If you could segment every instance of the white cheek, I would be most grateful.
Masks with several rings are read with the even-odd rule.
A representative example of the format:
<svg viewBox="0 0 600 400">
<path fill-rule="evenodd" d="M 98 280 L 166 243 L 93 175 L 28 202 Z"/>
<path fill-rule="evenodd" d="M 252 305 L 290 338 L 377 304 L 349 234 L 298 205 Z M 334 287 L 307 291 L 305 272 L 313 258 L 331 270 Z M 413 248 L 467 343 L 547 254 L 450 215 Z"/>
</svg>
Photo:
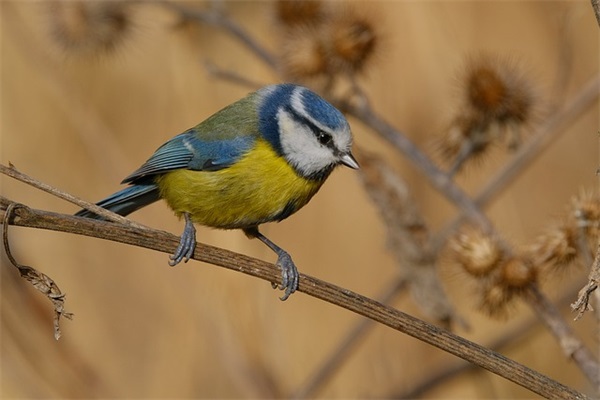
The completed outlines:
<svg viewBox="0 0 600 400">
<path fill-rule="evenodd" d="M 286 159 L 297 169 L 305 175 L 309 175 L 317 173 L 336 161 L 331 151 L 327 148 L 319 144 L 314 134 L 310 129 L 294 120 L 287 112 L 280 110 L 279 115 L 280 141 Z"/>
</svg>

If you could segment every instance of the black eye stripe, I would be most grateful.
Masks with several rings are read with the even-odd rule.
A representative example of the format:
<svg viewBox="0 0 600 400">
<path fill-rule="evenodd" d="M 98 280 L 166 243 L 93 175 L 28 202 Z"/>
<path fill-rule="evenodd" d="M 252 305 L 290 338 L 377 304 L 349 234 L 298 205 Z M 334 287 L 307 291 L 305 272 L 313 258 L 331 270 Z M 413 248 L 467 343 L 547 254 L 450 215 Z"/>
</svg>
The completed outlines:
<svg viewBox="0 0 600 400">
<path fill-rule="evenodd" d="M 291 106 L 292 105 L 288 105 L 283 108 L 296 122 L 303 125 L 308 126 L 319 142 L 325 145 L 328 147 L 333 148 L 333 142 L 331 134 L 323 130 L 317 126 L 311 121 L 305 117 L 297 113 Z M 322 143 L 320 137 L 323 133 L 327 135 L 332 139 L 326 143 Z"/>
</svg>

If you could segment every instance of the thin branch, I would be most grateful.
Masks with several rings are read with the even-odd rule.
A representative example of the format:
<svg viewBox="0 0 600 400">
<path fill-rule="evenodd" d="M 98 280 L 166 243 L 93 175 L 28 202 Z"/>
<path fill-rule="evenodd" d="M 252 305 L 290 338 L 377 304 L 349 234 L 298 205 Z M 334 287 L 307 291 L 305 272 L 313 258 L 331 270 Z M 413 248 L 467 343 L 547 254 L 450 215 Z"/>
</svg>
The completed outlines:
<svg viewBox="0 0 600 400">
<path fill-rule="evenodd" d="M 266 85 L 259 83 L 255 82 L 239 74 L 234 71 L 228 70 L 221 68 L 209 60 L 205 60 L 204 65 L 206 70 L 209 74 L 217 79 L 221 79 L 242 86 L 249 88 L 252 90 L 257 90 Z"/>
<path fill-rule="evenodd" d="M 548 398 L 585 399 L 586 396 L 502 355 L 470 341 L 354 292 L 301 273 L 298 291 L 354 312 L 420 340 L 490 371 L 528 389 L 537 394 Z M 99 238 L 150 249 L 170 254 L 180 241 L 178 237 L 163 231 L 148 229 L 141 229 L 131 226 L 32 209 L 24 206 L 15 209 L 10 223 L 17 226 L 58 231 Z M 193 256 L 194 260 L 205 262 L 256 277 L 277 284 L 280 280 L 280 272 L 278 266 L 253 258 L 204 244 L 198 243 Z M 6 208 L 13 202 L 0 196 L 0 217 L 4 217 Z"/>
<path fill-rule="evenodd" d="M 559 344 L 566 356 L 574 360 L 590 382 L 594 383 L 596 391 L 600 391 L 600 369 L 597 361 L 592 354 L 575 335 L 570 326 L 565 323 L 563 318 L 555 307 L 539 290 L 536 285 L 530 285 L 527 291 L 526 296 L 529 304 L 540 318 L 547 326 L 549 330 L 556 338 Z"/>
<path fill-rule="evenodd" d="M 47 275 L 36 270 L 35 268 L 18 263 L 12 254 L 9 243 L 8 227 L 14 211 L 23 206 L 16 203 L 12 203 L 7 206 L 2 220 L 3 228 L 3 244 L 7 257 L 12 265 L 19 270 L 21 277 L 28 281 L 37 290 L 46 296 L 52 302 L 54 309 L 54 317 L 53 322 L 55 339 L 57 340 L 61 337 L 60 322 L 61 315 L 68 319 L 73 319 L 73 314 L 65 311 L 64 305 L 65 299 L 65 294 L 61 292 L 57 284 Z"/>
<path fill-rule="evenodd" d="M 414 166 L 420 170 L 434 187 L 455 204 L 468 218 L 481 227 L 482 231 L 487 232 L 492 232 L 493 228 L 490 221 L 482 212 L 479 208 L 459 186 L 455 184 L 449 176 L 435 165 L 406 135 L 397 130 L 374 111 L 366 102 L 362 102 L 360 107 L 345 102 L 342 108 L 350 114 L 358 119 L 385 139 L 410 160 Z"/>
<path fill-rule="evenodd" d="M 424 379 L 417 383 L 413 386 L 402 390 L 393 392 L 385 397 L 399 399 L 413 399 L 421 397 L 429 390 L 458 375 L 463 372 L 474 370 L 474 364 L 465 363 L 463 360 L 451 360 L 443 366 L 427 374 Z M 500 336 L 492 340 L 485 347 L 498 351 L 515 344 L 515 340 L 523 339 L 534 327 L 539 326 L 537 317 L 533 316 L 522 321 L 516 326 L 509 328 L 509 330 L 502 332 Z M 577 291 L 577 284 L 572 284 L 569 289 L 564 291 L 556 302 L 559 306 L 568 304 L 573 296 Z"/>
<path fill-rule="evenodd" d="M 471 159 L 475 152 L 475 145 L 472 139 L 463 142 L 455 159 L 450 167 L 447 171 L 447 174 L 451 177 L 455 177 L 465 164 Z"/>
<path fill-rule="evenodd" d="M 314 396 L 322 387 L 328 383 L 343 364 L 357 347 L 359 343 L 375 325 L 375 321 L 371 319 L 361 319 L 346 335 L 339 343 L 337 347 L 326 357 L 324 361 L 304 384 L 295 390 L 289 397 L 297 400 Z M 407 281 L 404 279 L 396 279 L 378 298 L 380 303 L 387 304 L 403 289 L 407 287 Z"/>
<path fill-rule="evenodd" d="M 111 221 L 134 226 L 141 229 L 148 229 L 148 228 L 122 216 L 91 203 L 85 201 L 74 196 L 35 179 L 27 175 L 20 172 L 10 163 L 8 167 L 4 165 L 0 164 L 0 173 L 11 177 L 15 179 L 67 201 L 92 212 L 110 221 Z"/>
<path fill-rule="evenodd" d="M 275 71 L 278 65 L 275 57 L 233 20 L 219 10 L 213 9 L 206 11 L 196 9 L 177 3 L 169 1 L 159 1 L 158 4 L 162 5 L 169 9 L 178 13 L 181 18 L 215 26 L 222 29 L 224 32 L 228 33 L 238 40 L 262 61 Z"/>
</svg>

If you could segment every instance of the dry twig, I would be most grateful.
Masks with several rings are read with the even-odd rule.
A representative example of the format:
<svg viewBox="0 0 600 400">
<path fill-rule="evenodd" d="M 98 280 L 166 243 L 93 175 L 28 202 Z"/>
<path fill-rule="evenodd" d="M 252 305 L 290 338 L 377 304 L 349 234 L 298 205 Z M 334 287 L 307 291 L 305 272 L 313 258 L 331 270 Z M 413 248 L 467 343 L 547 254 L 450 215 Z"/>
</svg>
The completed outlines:
<svg viewBox="0 0 600 400">
<path fill-rule="evenodd" d="M 307 381 L 293 392 L 290 397 L 294 399 L 300 399 L 312 397 L 328 382 L 332 379 L 334 375 L 357 347 L 359 343 L 374 326 L 376 326 L 375 321 L 370 319 L 361 319 L 346 335 L 340 342 L 338 346 L 328 355 Z M 406 288 L 407 281 L 403 279 L 397 279 L 377 297 L 379 302 L 383 304 L 388 304 L 402 289 Z"/>
<path fill-rule="evenodd" d="M 593 383 L 596 390 L 600 390 L 600 368 L 597 361 L 592 354 L 575 335 L 573 331 L 570 327 L 564 320 L 553 304 L 541 293 L 536 285 L 530 285 L 526 294 L 527 302 L 534 310 L 557 340 L 566 357 L 573 359 L 585 375 L 589 381 Z"/>
<path fill-rule="evenodd" d="M 0 164 L 0 173 L 11 177 L 15 179 L 67 201 L 92 212 L 110 221 L 133 226 L 142 229 L 148 228 L 122 216 L 106 209 L 78 198 L 66 192 L 60 190 L 37 180 L 27 175 L 20 172 L 10 163 L 8 167 L 4 165 Z"/>
<path fill-rule="evenodd" d="M 600 243 L 599 243 L 594 261 L 593 262 L 588 279 L 588 283 L 580 290 L 577 301 L 571 305 L 572 310 L 577 312 L 575 319 L 576 320 L 580 319 L 586 311 L 594 311 L 589 302 L 590 295 L 597 289 L 600 284 Z"/>
<path fill-rule="evenodd" d="M 57 340 L 61 337 L 60 322 L 61 315 L 68 319 L 73 319 L 73 314 L 65 311 L 64 306 L 65 298 L 65 294 L 61 292 L 57 284 L 47 275 L 38 271 L 32 267 L 20 264 L 16 260 L 11 252 L 8 237 L 8 227 L 11 223 L 11 219 L 15 210 L 26 206 L 16 203 L 10 203 L 6 208 L 2 219 L 3 229 L 3 243 L 6 254 L 11 264 L 18 269 L 21 276 L 23 278 L 32 284 L 34 288 L 46 296 L 52 302 L 54 309 L 54 317 L 53 322 L 55 339 Z"/>
<path fill-rule="evenodd" d="M 298 291 L 354 312 L 432 345 L 492 372 L 545 397 L 571 399 L 584 399 L 586 396 L 510 359 L 477 344 L 361 295 L 301 273 Z M 170 254 L 179 242 L 178 237 L 163 231 L 144 229 L 109 222 L 88 219 L 27 208 L 23 206 L 13 210 L 14 217 L 9 223 L 19 226 L 59 231 L 100 238 L 160 251 Z M 229 251 L 198 243 L 192 259 L 205 262 L 243 273 L 275 283 L 280 281 L 279 270 L 275 265 L 259 260 Z M 6 208 L 13 202 L 0 196 L 0 216 L 4 217 Z"/>
<path fill-rule="evenodd" d="M 474 371 L 474 366 L 461 360 L 449 360 L 446 364 L 426 376 L 419 382 L 414 383 L 414 386 L 395 392 L 385 397 L 401 399 L 410 399 L 422 397 L 429 390 L 465 371 Z M 515 342 L 527 337 L 531 330 L 539 326 L 536 316 L 531 316 L 514 327 L 502 332 L 499 336 L 486 345 L 485 347 L 499 351 L 507 347 L 514 346 Z M 576 285 L 572 285 L 555 301 L 562 306 L 568 304 L 573 295 L 577 291 Z"/>
</svg>

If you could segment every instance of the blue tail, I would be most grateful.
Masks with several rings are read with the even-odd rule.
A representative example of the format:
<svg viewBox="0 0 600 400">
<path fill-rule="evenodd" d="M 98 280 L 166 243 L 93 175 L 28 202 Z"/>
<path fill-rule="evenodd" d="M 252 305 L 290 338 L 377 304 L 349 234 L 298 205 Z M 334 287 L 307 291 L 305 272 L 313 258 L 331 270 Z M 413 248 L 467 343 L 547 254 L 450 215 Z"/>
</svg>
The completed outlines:
<svg viewBox="0 0 600 400">
<path fill-rule="evenodd" d="M 159 198 L 159 192 L 158 187 L 154 184 L 143 184 L 138 185 L 133 185 L 126 188 L 113 194 L 100 202 L 96 203 L 99 206 L 114 212 L 120 215 L 125 216 L 133 212 L 158 200 Z M 74 215 L 96 219 L 101 219 L 103 218 L 87 210 L 83 209 Z"/>
</svg>

